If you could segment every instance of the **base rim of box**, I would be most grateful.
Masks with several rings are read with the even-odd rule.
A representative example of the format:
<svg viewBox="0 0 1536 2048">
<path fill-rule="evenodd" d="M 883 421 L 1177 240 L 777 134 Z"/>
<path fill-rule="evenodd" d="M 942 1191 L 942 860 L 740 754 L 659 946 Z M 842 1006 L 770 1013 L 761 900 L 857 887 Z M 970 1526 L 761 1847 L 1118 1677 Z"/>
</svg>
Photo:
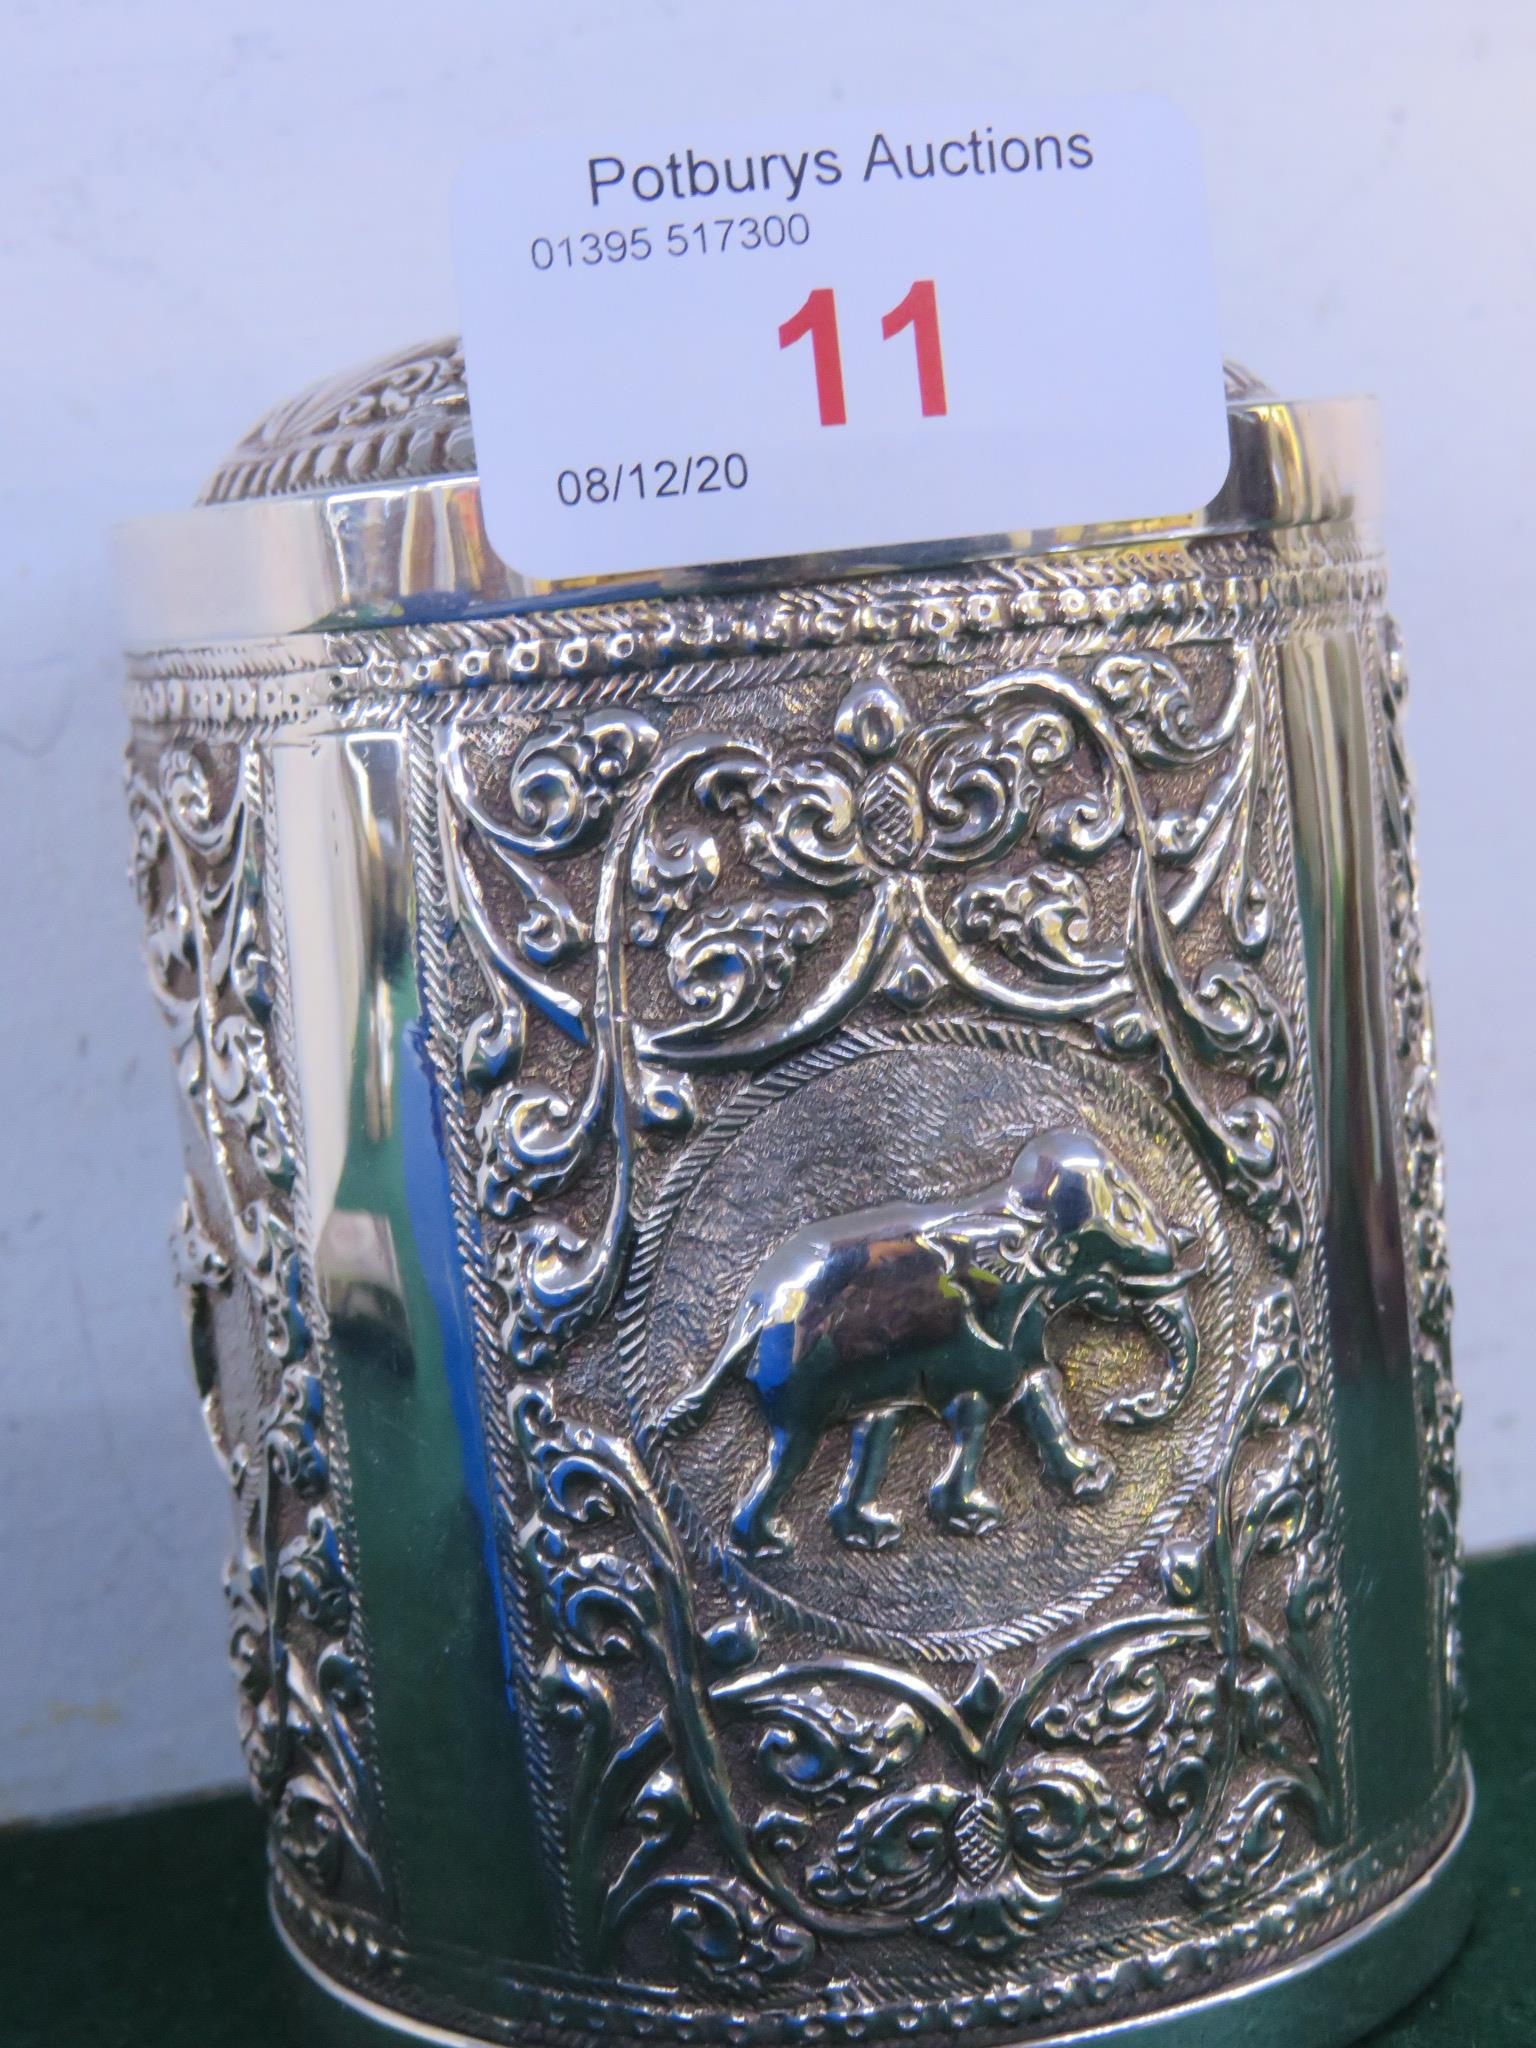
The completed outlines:
<svg viewBox="0 0 1536 2048">
<path fill-rule="evenodd" d="M 1398 1894 L 1344 1932 L 1272 1970 L 1152 2011 L 1021 2038 L 1008 2048 L 1296 2048 L 1343 2048 L 1392 2018 L 1435 1981 L 1460 1948 L 1470 1925 L 1474 1899 L 1468 1844 L 1474 1809 L 1474 1784 L 1470 1765 L 1464 1765 L 1465 1795 L 1457 1825 L 1432 1863 Z M 515 2029 L 497 2036 L 471 2034 L 425 2022 L 369 1998 L 331 1977 L 299 1947 L 274 1910 L 273 1923 L 287 1953 L 333 2008 L 333 2018 L 349 2017 L 348 2044 L 416 2042 L 431 2048 L 502 2048 L 518 2038 Z"/>
</svg>

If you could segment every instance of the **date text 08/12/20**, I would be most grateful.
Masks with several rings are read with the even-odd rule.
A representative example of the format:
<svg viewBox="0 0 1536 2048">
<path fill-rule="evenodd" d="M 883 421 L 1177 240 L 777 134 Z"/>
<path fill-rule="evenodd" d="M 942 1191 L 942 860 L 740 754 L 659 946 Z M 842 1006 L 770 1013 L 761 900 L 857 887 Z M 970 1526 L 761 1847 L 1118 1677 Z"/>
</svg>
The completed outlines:
<svg viewBox="0 0 1536 2048">
<path fill-rule="evenodd" d="M 749 475 L 746 456 L 734 451 L 722 457 L 712 454 L 616 462 L 611 469 L 605 464 L 593 464 L 581 469 L 569 466 L 558 473 L 555 490 L 563 506 L 617 504 L 624 499 L 667 499 L 745 489 Z"/>
<path fill-rule="evenodd" d="M 599 207 L 607 190 L 620 191 L 648 204 L 666 197 L 701 199 L 721 194 L 780 193 L 793 204 L 809 181 L 826 188 L 842 183 L 846 172 L 838 150 L 831 147 L 712 158 L 688 147 L 658 162 L 631 166 L 615 155 L 588 158 L 588 180 L 592 206 Z M 896 144 L 881 130 L 872 137 L 860 177 L 866 186 L 888 177 L 900 182 L 943 175 L 953 177 L 1089 168 L 1095 160 L 1088 134 L 996 137 L 992 124 L 961 137 Z"/>
</svg>

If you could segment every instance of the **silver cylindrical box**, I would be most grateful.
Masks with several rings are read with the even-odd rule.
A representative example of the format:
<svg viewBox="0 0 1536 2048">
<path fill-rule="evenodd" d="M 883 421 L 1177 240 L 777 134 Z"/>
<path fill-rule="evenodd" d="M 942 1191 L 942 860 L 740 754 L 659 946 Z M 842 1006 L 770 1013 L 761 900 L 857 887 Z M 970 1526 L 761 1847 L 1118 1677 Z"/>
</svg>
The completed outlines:
<svg viewBox="0 0 1536 2048">
<path fill-rule="evenodd" d="M 198 1386 L 234 1491 L 237 1541 L 228 1581 L 244 1752 L 271 1821 L 271 1901 L 284 1941 L 363 2021 L 438 2042 L 810 2043 L 1324 2044 L 1349 2039 L 1413 1994 L 1460 1939 L 1469 1784 L 1458 1735 L 1456 1486 L 1441 1163 L 1395 632 L 1384 612 L 1372 410 L 1364 402 L 1285 402 L 1233 375 L 1229 484 L 1201 515 L 843 559 L 553 591 L 522 584 L 484 542 L 460 358 L 445 344 L 297 400 L 235 450 L 198 510 L 127 534 L 133 862 L 154 989 L 171 1031 L 189 1170 L 176 1242 Z"/>
</svg>

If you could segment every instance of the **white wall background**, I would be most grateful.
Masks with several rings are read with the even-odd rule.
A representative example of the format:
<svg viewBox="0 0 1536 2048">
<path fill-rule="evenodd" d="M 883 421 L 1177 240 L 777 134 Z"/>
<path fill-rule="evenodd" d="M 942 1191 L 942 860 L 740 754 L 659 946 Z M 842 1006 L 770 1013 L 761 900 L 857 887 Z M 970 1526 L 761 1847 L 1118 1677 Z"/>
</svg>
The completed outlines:
<svg viewBox="0 0 1536 2048">
<path fill-rule="evenodd" d="M 1536 11 L 1524 0 L 1147 0 L 719 0 L 459 1 L 434 13 L 391 0 L 9 0 L 0 10 L 0 922 L 0 1819 L 163 1795 L 236 1774 L 219 1579 L 226 1507 L 190 1388 L 163 1246 L 179 1184 L 166 1053 L 139 974 L 118 777 L 118 675 L 104 531 L 120 517 L 185 504 L 221 451 L 269 404 L 316 377 L 457 325 L 445 230 L 447 180 L 459 150 L 490 125 L 636 92 L 645 105 L 824 91 L 997 89 L 1001 67 L 1026 84 L 1155 88 L 1183 100 L 1205 140 L 1228 349 L 1288 392 L 1377 391 L 1385 405 L 1395 597 L 1413 660 L 1423 866 L 1443 1049 L 1470 1542 L 1487 1547 L 1536 1536 L 1536 1388 L 1529 1361 L 1535 988 L 1529 906 L 1536 741 L 1530 587 L 1536 416 L 1527 393 L 1536 346 Z"/>
</svg>

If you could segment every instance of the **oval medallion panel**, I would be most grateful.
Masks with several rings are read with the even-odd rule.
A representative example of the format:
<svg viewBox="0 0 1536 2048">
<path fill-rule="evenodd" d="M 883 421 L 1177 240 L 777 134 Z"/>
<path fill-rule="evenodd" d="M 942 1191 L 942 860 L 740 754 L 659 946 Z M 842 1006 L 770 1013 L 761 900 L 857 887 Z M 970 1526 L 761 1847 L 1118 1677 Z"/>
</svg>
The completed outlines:
<svg viewBox="0 0 1536 2048">
<path fill-rule="evenodd" d="M 1233 1261 L 1214 1188 L 1165 1106 L 1120 1070 L 1045 1033 L 936 1022 L 885 1034 L 850 1032 L 742 1087 L 667 1179 L 641 1228 L 621 1316 L 625 1387 L 640 1448 L 689 1540 L 754 1601 L 840 1641 L 964 1658 L 1040 1637 L 1113 1589 L 1170 1527 L 1205 1470 L 1232 1372 Z"/>
</svg>

